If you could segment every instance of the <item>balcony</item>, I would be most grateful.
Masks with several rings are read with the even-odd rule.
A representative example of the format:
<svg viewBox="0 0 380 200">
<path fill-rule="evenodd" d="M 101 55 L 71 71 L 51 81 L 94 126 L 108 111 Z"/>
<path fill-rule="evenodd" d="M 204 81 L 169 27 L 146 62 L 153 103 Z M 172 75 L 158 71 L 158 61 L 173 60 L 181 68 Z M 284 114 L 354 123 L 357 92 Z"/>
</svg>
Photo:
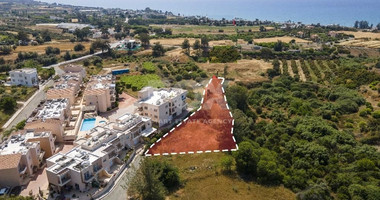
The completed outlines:
<svg viewBox="0 0 380 200">
<path fill-rule="evenodd" d="M 115 158 L 117 155 L 113 150 L 109 155 L 109 159 Z"/>
<path fill-rule="evenodd" d="M 20 174 L 25 174 L 25 173 L 27 169 L 26 165 L 22 165 L 24 166 L 20 166 L 19 169 L 19 174 L 22 175 Z"/>
<path fill-rule="evenodd" d="M 94 174 L 85 174 L 84 177 L 85 182 L 87 183 L 93 180 L 94 176 Z"/>
<path fill-rule="evenodd" d="M 71 181 L 71 177 L 67 175 L 65 175 L 65 176 L 60 178 L 59 181 L 59 186 L 63 186 L 70 182 Z"/>
<path fill-rule="evenodd" d="M 96 174 L 98 172 L 103 168 L 101 166 L 95 165 L 94 164 L 93 170 Z"/>
</svg>

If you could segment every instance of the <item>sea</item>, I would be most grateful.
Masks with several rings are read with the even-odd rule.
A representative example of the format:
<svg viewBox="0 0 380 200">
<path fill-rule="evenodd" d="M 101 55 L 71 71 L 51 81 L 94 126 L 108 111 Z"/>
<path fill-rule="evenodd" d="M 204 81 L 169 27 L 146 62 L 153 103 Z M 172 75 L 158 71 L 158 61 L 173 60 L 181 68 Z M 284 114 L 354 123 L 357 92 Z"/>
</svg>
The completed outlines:
<svg viewBox="0 0 380 200">
<path fill-rule="evenodd" d="M 296 22 L 302 22 L 306 24 L 319 23 L 324 25 L 337 24 L 345 26 L 353 26 L 356 20 L 364 20 L 368 21 L 375 26 L 380 22 L 380 0 L 108 0 L 43 0 L 41 1 L 52 3 L 58 3 L 74 5 L 110 8 L 137 9 L 143 9 L 148 8 L 165 11 L 170 11 L 177 15 L 185 16 L 194 15 L 207 16 L 214 19 L 227 19 L 240 18 L 252 20 L 258 19 L 279 22 L 291 21 Z"/>
</svg>

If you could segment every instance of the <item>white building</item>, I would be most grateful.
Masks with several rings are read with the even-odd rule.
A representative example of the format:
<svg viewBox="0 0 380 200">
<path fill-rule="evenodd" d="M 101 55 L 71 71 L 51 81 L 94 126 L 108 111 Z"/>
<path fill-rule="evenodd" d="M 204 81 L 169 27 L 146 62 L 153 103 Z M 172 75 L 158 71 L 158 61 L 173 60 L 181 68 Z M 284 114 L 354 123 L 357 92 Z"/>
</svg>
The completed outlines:
<svg viewBox="0 0 380 200">
<path fill-rule="evenodd" d="M 140 115 L 150 117 L 153 122 L 157 123 L 160 127 L 168 123 L 176 117 L 182 114 L 183 111 L 187 109 L 187 105 L 186 100 L 187 91 L 179 88 L 175 88 L 155 89 L 151 87 L 144 87 L 138 94 L 139 101 L 135 103 L 137 104 Z"/>
<path fill-rule="evenodd" d="M 72 188 L 81 191 L 87 191 L 92 188 L 93 184 L 103 185 L 108 183 L 109 178 L 115 174 L 123 163 L 127 150 L 132 148 L 139 143 L 141 137 L 152 134 L 156 129 L 152 128 L 151 119 L 137 115 L 129 114 L 125 114 L 114 122 L 107 123 L 103 126 L 98 126 L 92 129 L 85 138 L 80 139 L 74 142 L 79 146 L 64 154 L 59 153 L 47 159 L 47 163 L 48 167 L 46 171 L 49 183 L 57 191 L 63 192 Z"/>
<path fill-rule="evenodd" d="M 57 142 L 62 142 L 65 140 L 64 135 L 64 128 L 68 125 L 71 118 L 70 103 L 68 99 L 62 99 L 57 99 L 47 100 L 39 105 L 33 112 L 31 117 L 27 119 L 24 129 L 44 129 L 52 132 L 52 133 L 56 138 Z"/>
<path fill-rule="evenodd" d="M 11 85 L 22 85 L 30 87 L 39 85 L 38 84 L 38 77 L 37 70 L 33 68 L 22 68 L 24 69 L 19 69 L 13 70 L 9 72 L 11 80 Z"/>
</svg>

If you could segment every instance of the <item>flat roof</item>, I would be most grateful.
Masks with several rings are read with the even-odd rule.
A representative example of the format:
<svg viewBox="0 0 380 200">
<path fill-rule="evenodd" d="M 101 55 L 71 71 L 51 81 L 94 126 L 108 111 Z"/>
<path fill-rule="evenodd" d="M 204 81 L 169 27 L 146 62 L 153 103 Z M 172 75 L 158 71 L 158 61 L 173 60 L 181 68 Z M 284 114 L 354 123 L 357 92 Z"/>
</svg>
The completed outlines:
<svg viewBox="0 0 380 200">
<path fill-rule="evenodd" d="M 160 105 L 175 97 L 176 97 L 186 91 L 178 88 L 169 88 L 167 89 L 157 89 L 153 91 L 152 95 L 145 99 L 140 100 L 140 103 L 145 103 L 155 105 Z M 148 88 L 143 88 L 142 92 L 143 91 L 147 89 Z"/>
</svg>

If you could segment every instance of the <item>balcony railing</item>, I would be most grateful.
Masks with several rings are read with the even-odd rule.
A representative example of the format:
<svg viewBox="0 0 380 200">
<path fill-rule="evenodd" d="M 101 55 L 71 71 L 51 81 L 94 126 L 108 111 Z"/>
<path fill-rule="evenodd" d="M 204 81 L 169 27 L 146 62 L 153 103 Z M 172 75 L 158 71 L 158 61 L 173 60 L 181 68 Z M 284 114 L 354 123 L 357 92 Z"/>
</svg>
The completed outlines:
<svg viewBox="0 0 380 200">
<path fill-rule="evenodd" d="M 66 184 L 71 181 L 71 177 L 69 176 L 65 176 L 61 178 L 59 184 L 60 186 L 64 186 Z"/>
<path fill-rule="evenodd" d="M 25 174 L 27 168 L 24 164 L 23 166 L 20 166 L 19 169 L 19 174 Z"/>
<path fill-rule="evenodd" d="M 85 182 L 89 182 L 94 178 L 94 174 L 89 174 L 84 176 Z"/>
<path fill-rule="evenodd" d="M 95 173 L 101 170 L 103 168 L 100 166 L 95 165 L 93 168 L 93 170 Z"/>
<path fill-rule="evenodd" d="M 117 155 L 114 151 L 109 154 L 109 158 L 111 159 L 117 156 Z"/>
</svg>

